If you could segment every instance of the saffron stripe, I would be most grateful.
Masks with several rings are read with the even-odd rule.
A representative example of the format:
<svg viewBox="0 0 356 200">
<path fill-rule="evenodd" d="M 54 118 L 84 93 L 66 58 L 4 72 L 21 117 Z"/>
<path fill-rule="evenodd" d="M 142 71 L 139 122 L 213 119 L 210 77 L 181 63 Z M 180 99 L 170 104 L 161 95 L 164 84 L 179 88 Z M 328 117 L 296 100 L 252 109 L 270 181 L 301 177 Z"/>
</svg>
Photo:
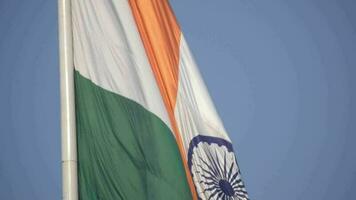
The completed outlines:
<svg viewBox="0 0 356 200">
<path fill-rule="evenodd" d="M 174 112 L 176 104 L 178 86 L 179 58 L 181 34 L 180 28 L 169 4 L 167 0 L 129 0 L 132 12 L 147 54 L 149 61 L 168 113 L 172 127 L 183 162 L 188 182 L 192 195 L 193 199 L 197 199 L 197 194 L 195 188 L 187 163 L 186 151 L 184 149 L 182 137 L 179 131 Z"/>
</svg>

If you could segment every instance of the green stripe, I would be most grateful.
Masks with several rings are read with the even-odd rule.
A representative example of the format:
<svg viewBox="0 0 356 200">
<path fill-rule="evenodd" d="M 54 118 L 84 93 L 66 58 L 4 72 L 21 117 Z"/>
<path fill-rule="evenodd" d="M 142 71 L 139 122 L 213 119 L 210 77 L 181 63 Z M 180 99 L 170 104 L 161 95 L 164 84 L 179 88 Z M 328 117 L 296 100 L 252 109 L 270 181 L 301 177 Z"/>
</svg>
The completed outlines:
<svg viewBox="0 0 356 200">
<path fill-rule="evenodd" d="M 179 200 L 192 199 L 177 145 L 170 130 L 163 121 L 142 106 L 127 98 L 100 88 L 75 71 L 76 116 L 78 151 L 79 194 L 81 200 L 110 200 L 127 199 L 131 200 L 150 199 L 175 199 Z"/>
</svg>

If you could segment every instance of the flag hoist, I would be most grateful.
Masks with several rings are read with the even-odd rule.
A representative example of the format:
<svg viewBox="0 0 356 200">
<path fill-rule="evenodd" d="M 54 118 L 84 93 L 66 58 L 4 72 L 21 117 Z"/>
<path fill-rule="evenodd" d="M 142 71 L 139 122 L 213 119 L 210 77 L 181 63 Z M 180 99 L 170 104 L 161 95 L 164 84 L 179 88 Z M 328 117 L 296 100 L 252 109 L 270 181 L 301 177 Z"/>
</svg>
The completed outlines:
<svg viewBox="0 0 356 200">
<path fill-rule="evenodd" d="M 63 178 L 63 199 L 104 200 L 131 199 L 230 199 L 247 200 L 248 196 L 241 175 L 230 139 L 216 111 L 179 25 L 167 0 L 59 0 L 60 60 L 61 74 L 62 154 Z"/>
</svg>

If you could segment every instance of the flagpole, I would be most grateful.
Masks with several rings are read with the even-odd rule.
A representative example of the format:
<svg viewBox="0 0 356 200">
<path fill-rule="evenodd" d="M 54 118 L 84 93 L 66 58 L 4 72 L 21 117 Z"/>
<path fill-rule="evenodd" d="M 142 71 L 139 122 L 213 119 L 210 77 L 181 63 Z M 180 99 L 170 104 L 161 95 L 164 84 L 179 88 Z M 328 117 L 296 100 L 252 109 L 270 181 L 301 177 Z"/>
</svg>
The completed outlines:
<svg viewBox="0 0 356 200">
<path fill-rule="evenodd" d="M 60 75 L 61 106 L 61 131 L 62 153 L 62 200 L 78 200 L 77 168 L 77 152 L 75 118 L 74 82 L 73 46 L 72 43 L 72 29 L 71 6 L 71 0 L 58 0 L 58 10 L 59 32 Z"/>
</svg>

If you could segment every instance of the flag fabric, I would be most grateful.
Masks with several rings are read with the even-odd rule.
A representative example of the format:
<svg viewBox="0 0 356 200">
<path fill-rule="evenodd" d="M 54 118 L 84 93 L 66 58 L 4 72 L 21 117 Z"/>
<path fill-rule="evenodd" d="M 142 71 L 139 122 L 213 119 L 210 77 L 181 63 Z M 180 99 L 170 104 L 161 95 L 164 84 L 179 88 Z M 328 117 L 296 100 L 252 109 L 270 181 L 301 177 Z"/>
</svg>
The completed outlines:
<svg viewBox="0 0 356 200">
<path fill-rule="evenodd" d="M 92 200 L 103 199 L 107 200 L 118 199 L 249 199 L 243 182 L 231 142 L 216 111 L 181 30 L 167 0 L 74 0 L 72 6 L 73 44 L 75 75 L 76 122 L 77 127 L 79 199 Z"/>
</svg>

